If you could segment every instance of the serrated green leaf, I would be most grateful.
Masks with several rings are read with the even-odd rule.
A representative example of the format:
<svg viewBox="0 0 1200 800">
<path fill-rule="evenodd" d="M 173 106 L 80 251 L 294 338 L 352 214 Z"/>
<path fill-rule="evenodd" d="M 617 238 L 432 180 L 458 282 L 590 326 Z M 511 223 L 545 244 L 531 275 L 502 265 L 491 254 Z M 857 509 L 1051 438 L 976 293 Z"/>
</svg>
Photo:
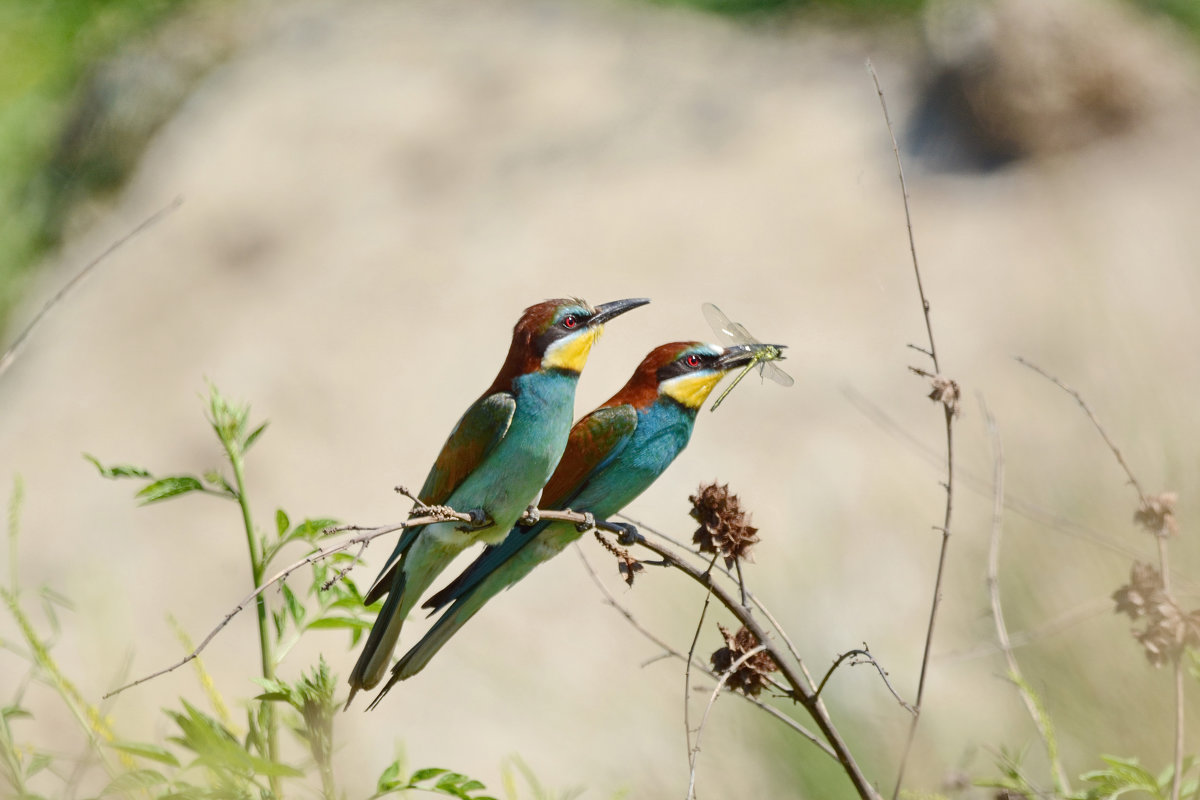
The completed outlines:
<svg viewBox="0 0 1200 800">
<path fill-rule="evenodd" d="M 153 744 L 138 742 L 117 741 L 107 744 L 111 748 L 179 768 L 180 763 L 175 755 L 163 748 Z"/>
<path fill-rule="evenodd" d="M 290 521 L 286 512 L 282 509 L 277 509 L 275 517 L 277 536 L 283 538 L 287 532 L 290 526 Z"/>
<path fill-rule="evenodd" d="M 142 506 L 194 491 L 203 491 L 203 484 L 194 476 L 174 476 L 157 480 L 143 488 L 135 496 L 142 500 Z"/>
<path fill-rule="evenodd" d="M 130 465 L 115 465 L 107 467 L 102 464 L 99 460 L 90 454 L 84 453 L 83 457 L 97 468 L 101 476 L 108 479 L 131 478 L 151 478 L 152 474 L 143 468 Z"/>
<path fill-rule="evenodd" d="M 426 781 L 449 772 L 449 770 L 442 768 L 425 768 L 416 771 L 409 780 L 410 784 Z"/>
<path fill-rule="evenodd" d="M 281 587 L 281 592 L 283 596 L 285 605 L 292 619 L 297 627 L 302 627 L 307 612 L 303 605 L 285 582 Z"/>
</svg>

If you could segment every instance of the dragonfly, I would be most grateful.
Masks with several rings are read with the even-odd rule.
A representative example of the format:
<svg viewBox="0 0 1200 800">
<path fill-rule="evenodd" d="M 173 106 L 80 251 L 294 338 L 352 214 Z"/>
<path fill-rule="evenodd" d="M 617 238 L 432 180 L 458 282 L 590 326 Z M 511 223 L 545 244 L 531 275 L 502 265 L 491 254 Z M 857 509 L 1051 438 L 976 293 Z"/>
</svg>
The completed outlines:
<svg viewBox="0 0 1200 800">
<path fill-rule="evenodd" d="M 752 368 L 757 366 L 762 377 L 767 378 L 784 387 L 792 386 L 795 380 L 774 362 L 783 359 L 782 345 L 765 345 L 713 402 L 710 411 L 715 411 L 724 399 Z M 702 312 L 723 346 L 738 345 L 764 345 L 739 323 L 733 322 L 713 303 L 703 303 L 701 307 Z"/>
</svg>

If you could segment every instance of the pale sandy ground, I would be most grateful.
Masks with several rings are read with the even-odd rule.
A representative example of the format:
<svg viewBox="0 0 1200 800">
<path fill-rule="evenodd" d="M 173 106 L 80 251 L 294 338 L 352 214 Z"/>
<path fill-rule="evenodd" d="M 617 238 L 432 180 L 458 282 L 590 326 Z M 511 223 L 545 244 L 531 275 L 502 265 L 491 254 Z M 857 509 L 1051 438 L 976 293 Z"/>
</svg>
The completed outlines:
<svg viewBox="0 0 1200 800">
<path fill-rule="evenodd" d="M 913 106 L 911 42 L 819 31 L 751 32 L 719 19 L 633 5 L 508 3 L 310 5 L 267 16 L 245 50 L 206 81 L 157 139 L 117 207 L 48 269 L 25 315 L 113 238 L 178 194 L 186 204 L 167 221 L 122 250 L 59 310 L 0 384 L 0 449 L 5 481 L 18 472 L 26 485 L 20 577 L 30 588 L 47 582 L 76 601 L 55 651 L 89 698 L 111 686 L 128 653 L 138 674 L 179 655 L 168 612 L 198 638 L 248 586 L 236 509 L 201 497 L 139 510 L 130 486 L 100 481 L 80 452 L 166 471 L 220 465 L 199 401 L 207 378 L 272 422 L 250 461 L 250 488 L 263 526 L 275 509 L 375 523 L 404 515 L 391 486 L 418 483 L 458 414 L 493 377 L 520 309 L 545 297 L 574 293 L 596 302 L 644 294 L 655 304 L 610 326 L 579 386 L 580 412 L 606 398 L 652 345 L 708 335 L 697 306 L 712 299 L 765 338 L 788 343 L 794 389 L 747 383 L 714 415 L 704 411 L 691 447 L 630 512 L 686 537 L 686 495 L 703 479 L 729 481 L 753 510 L 764 540 L 748 576 L 818 667 L 866 640 L 911 697 L 935 566 L 943 497 L 940 468 L 846 399 L 856 392 L 936 453 L 944 446 L 940 413 L 906 365 L 922 362 L 905 344 L 924 340 L 890 147 L 863 59 L 875 58 L 899 119 Z M 1149 487 L 1181 491 L 1183 528 L 1194 529 L 1200 278 L 1200 117 L 1193 106 L 1124 138 L 1061 157 L 981 175 L 931 174 L 909 164 L 917 236 L 943 364 L 967 392 L 958 438 L 962 468 L 986 479 L 992 463 L 975 392 L 983 392 L 1004 433 L 1010 490 L 1019 498 L 1149 553 L 1129 522 L 1132 499 L 1119 472 L 1071 402 L 1009 359 L 1023 353 L 1085 389 Z M 638 666 L 656 651 L 602 603 L 572 552 L 496 601 L 418 678 L 400 687 L 377 712 L 338 717 L 339 770 L 350 798 L 361 796 L 400 745 L 413 765 L 450 765 L 497 785 L 500 759 L 518 752 L 550 786 L 588 786 L 588 796 L 681 797 L 687 780 L 678 665 Z M 1138 752 L 1156 767 L 1167 760 L 1167 674 L 1151 673 L 1103 599 L 1128 574 L 1127 558 L 1010 515 L 1004 585 L 1020 630 L 1080 607 L 1095 612 L 1026 652 L 1061 726 L 1073 772 L 1094 766 L 1097 752 Z M 995 656 L 935 662 L 913 784 L 931 788 L 955 767 L 988 773 L 988 747 L 1026 742 L 1032 732 Z M 789 776 L 812 747 L 758 754 L 768 722 L 729 700 L 715 709 L 698 777 L 705 797 L 795 797 Z M 937 653 L 949 654 L 992 642 L 983 578 L 991 498 L 961 490 Z M 862 748 L 868 771 L 889 788 L 905 717 L 865 667 L 837 676 L 827 700 Z M 630 592 L 603 563 L 611 587 L 642 619 L 686 646 L 701 596 L 677 577 L 651 573 Z M 169 734 L 159 708 L 181 695 L 203 702 L 192 673 L 180 672 L 127 694 L 112 713 L 129 738 Z M 243 615 L 207 652 L 207 664 L 229 697 L 253 693 L 252 619 Z M 323 652 L 342 676 L 353 662 L 340 633 L 299 648 L 282 668 L 290 676 Z M 35 688 L 36 736 L 69 721 Z M 1196 564 L 1195 539 L 1177 545 L 1180 569 Z M 9 686 L 21 664 L 5 656 L 0 684 Z M 374 547 L 361 576 L 373 575 L 387 549 Z M 710 625 L 699 650 L 718 643 Z"/>
</svg>

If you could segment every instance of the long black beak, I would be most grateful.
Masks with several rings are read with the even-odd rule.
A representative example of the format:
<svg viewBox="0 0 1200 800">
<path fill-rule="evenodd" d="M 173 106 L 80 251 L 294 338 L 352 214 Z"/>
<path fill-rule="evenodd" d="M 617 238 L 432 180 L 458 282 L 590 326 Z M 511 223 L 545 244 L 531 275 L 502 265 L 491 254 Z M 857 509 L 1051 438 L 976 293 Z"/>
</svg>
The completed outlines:
<svg viewBox="0 0 1200 800">
<path fill-rule="evenodd" d="M 605 303 L 596 307 L 596 312 L 587 323 L 588 327 L 602 324 L 632 309 L 648 304 L 650 300 L 646 298 L 632 298 Z"/>
<path fill-rule="evenodd" d="M 783 356 L 777 352 L 783 349 L 787 346 L 758 343 L 727 346 L 717 361 L 718 368 L 729 370 L 736 369 L 752 362 L 761 353 L 776 353 L 774 360 L 783 360 Z"/>
</svg>

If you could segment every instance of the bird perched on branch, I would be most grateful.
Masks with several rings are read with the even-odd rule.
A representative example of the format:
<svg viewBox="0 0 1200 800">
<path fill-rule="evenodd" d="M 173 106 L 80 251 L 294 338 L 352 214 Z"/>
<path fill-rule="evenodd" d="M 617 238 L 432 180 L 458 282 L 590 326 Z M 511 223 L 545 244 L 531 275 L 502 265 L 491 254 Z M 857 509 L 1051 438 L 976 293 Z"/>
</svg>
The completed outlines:
<svg viewBox="0 0 1200 800">
<path fill-rule="evenodd" d="M 492 384 L 467 410 L 448 437 L 418 496 L 427 505 L 445 505 L 480 517 L 478 525 L 467 526 L 459 522 L 437 523 L 405 530 L 386 565 L 364 598 L 368 605 L 388 594 L 349 679 L 351 690 L 346 706 L 358 690 L 373 688 L 384 676 L 404 620 L 425 590 L 459 552 L 475 542 L 498 544 L 537 497 L 561 458 L 570 430 L 576 385 L 591 349 L 605 322 L 650 301 L 645 299 L 625 299 L 592 307 L 579 299 L 556 299 L 530 306 L 515 325 L 508 356 Z"/>
<path fill-rule="evenodd" d="M 699 342 L 675 342 L 651 350 L 619 392 L 572 427 L 564 456 L 544 489 L 541 506 L 548 509 L 586 511 L 601 519 L 614 514 L 648 488 L 688 444 L 698 411 L 723 376 L 754 361 L 762 349 L 780 346 L 753 344 L 725 348 Z M 515 584 L 537 566 L 558 554 L 584 532 L 571 523 L 542 521 L 530 526 L 515 526 L 499 545 L 490 546 L 458 578 L 424 604 L 435 611 L 450 606 L 421 640 L 398 661 L 387 684 L 373 702 L 372 707 L 394 683 L 418 673 L 455 632 L 498 592 Z"/>
</svg>

